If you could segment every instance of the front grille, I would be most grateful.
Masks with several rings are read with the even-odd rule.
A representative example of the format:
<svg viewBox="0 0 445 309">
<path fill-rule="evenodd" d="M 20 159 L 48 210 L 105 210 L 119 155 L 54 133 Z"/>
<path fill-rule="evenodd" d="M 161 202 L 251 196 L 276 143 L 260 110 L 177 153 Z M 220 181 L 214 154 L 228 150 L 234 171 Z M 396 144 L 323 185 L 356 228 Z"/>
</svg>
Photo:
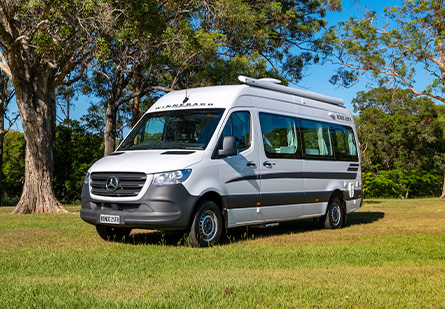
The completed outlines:
<svg viewBox="0 0 445 309">
<path fill-rule="evenodd" d="M 121 173 L 97 172 L 91 174 L 91 193 L 95 195 L 111 197 L 128 197 L 137 196 L 140 192 L 146 181 L 146 174 L 142 173 Z M 110 186 L 107 187 L 107 182 L 114 176 L 117 180 L 117 185 L 115 182 L 115 190 Z"/>
</svg>

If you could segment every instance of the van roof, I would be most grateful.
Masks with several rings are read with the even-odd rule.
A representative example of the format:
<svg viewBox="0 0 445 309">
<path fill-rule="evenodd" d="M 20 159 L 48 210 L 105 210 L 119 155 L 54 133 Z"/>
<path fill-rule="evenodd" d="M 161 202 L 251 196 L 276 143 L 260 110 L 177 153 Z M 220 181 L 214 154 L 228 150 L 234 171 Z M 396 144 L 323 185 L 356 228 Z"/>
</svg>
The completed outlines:
<svg viewBox="0 0 445 309">
<path fill-rule="evenodd" d="M 256 79 L 240 75 L 238 78 L 240 82 L 252 86 L 272 90 L 280 92 L 294 95 L 305 98 L 312 99 L 323 102 L 338 105 L 344 105 L 344 100 L 308 91 L 302 90 L 295 88 L 280 85 L 281 81 L 279 80 L 270 78 Z"/>
<path fill-rule="evenodd" d="M 195 108 L 206 107 L 223 108 L 227 106 L 227 102 L 231 102 L 236 98 L 242 95 L 250 95 L 252 87 L 274 91 L 303 98 L 312 99 L 319 102 L 332 104 L 343 107 L 345 102 L 341 99 L 335 98 L 312 92 L 302 90 L 281 85 L 279 80 L 269 78 L 263 79 L 256 79 L 239 75 L 239 79 L 244 84 L 240 85 L 230 85 L 203 87 L 179 90 L 171 92 L 166 95 L 156 102 L 149 111 L 151 112 L 155 110 L 159 111 L 168 109 L 185 108 Z M 271 97 L 274 95 L 271 92 Z"/>
</svg>

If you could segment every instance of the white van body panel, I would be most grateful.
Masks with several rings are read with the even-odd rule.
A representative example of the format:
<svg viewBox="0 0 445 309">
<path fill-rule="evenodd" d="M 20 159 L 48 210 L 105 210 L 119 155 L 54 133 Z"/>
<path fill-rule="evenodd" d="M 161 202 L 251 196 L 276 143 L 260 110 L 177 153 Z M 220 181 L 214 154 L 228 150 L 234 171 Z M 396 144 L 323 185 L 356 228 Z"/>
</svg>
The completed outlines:
<svg viewBox="0 0 445 309">
<path fill-rule="evenodd" d="M 237 86 L 217 86 L 174 91 L 166 95 L 157 101 L 147 112 L 148 113 L 158 111 L 185 109 L 208 108 L 228 108 L 245 104 L 246 100 L 237 100 L 244 95 L 249 95 L 249 87 L 242 85 Z"/>
<path fill-rule="evenodd" d="M 189 154 L 181 156 L 173 154 L 168 154 L 168 151 L 153 150 L 148 152 L 141 150 L 137 150 L 130 152 L 125 152 L 114 155 L 107 156 L 97 161 L 91 169 L 91 172 L 100 171 L 110 171 L 110 169 L 116 172 L 142 172 L 147 174 L 151 174 L 174 170 L 187 168 L 203 160 L 204 155 L 204 151 L 199 151 Z"/>
<path fill-rule="evenodd" d="M 138 173 L 144 175 L 145 181 L 137 194 L 132 196 L 104 195 L 94 195 L 91 183 L 85 184 L 82 193 L 82 219 L 93 224 L 99 224 L 99 214 L 108 213 L 121 216 L 120 223 L 132 227 L 164 229 L 184 229 L 189 224 L 195 205 L 203 198 L 211 198 L 220 204 L 227 228 L 245 225 L 253 225 L 324 216 L 331 197 L 335 195 L 344 200 L 345 212 L 349 213 L 361 207 L 363 196 L 361 185 L 360 154 L 358 140 L 353 118 L 349 110 L 342 105 L 341 100 L 273 84 L 248 78 L 247 85 L 204 87 L 171 92 L 160 99 L 145 113 L 149 116 L 162 113 L 173 113 L 179 111 L 208 110 L 221 110 L 221 117 L 205 149 L 174 149 L 120 150 L 96 162 L 88 171 L 92 176 L 100 174 L 110 177 L 114 174 L 127 174 Z M 358 154 L 355 161 L 322 159 L 302 153 L 301 146 L 303 135 L 300 122 L 305 120 L 347 126 L 353 129 Z M 248 113 L 250 117 L 250 146 L 233 156 L 219 157 L 218 152 L 224 129 L 234 113 Z M 265 147 L 267 140 L 263 130 L 272 130 L 274 123 L 260 123 L 264 115 L 293 118 L 296 126 L 295 140 L 299 142 L 294 146 L 281 146 L 275 149 L 277 157 L 268 157 Z M 152 183 L 156 174 L 188 169 L 192 172 L 179 186 L 159 186 Z M 279 154 L 291 154 L 294 148 L 298 146 L 298 158 L 282 158 Z M 131 212 L 124 210 L 132 204 Z M 257 82 L 263 86 L 253 85 Z"/>
</svg>

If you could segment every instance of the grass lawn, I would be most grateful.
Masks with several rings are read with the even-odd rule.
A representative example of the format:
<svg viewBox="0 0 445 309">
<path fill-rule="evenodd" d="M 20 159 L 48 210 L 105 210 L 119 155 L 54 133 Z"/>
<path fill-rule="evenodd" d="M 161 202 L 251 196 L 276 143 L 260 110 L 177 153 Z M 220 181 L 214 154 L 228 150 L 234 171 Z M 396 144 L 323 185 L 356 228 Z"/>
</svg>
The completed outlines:
<svg viewBox="0 0 445 309">
<path fill-rule="evenodd" d="M 140 230 L 133 231 L 126 243 L 105 242 L 97 235 L 94 227 L 82 221 L 79 216 L 80 206 L 66 206 L 70 213 L 61 215 L 31 215 L 11 216 L 12 207 L 0 207 L 0 307 L 150 307 L 253 308 L 273 307 L 422 307 L 445 308 L 445 201 L 437 199 L 416 199 L 412 200 L 367 200 L 359 211 L 349 215 L 347 226 L 340 230 L 320 230 L 317 222 L 310 220 L 297 221 L 269 229 L 242 228 L 229 231 L 220 245 L 210 248 L 191 248 L 186 245 L 181 234 L 153 232 Z"/>
</svg>

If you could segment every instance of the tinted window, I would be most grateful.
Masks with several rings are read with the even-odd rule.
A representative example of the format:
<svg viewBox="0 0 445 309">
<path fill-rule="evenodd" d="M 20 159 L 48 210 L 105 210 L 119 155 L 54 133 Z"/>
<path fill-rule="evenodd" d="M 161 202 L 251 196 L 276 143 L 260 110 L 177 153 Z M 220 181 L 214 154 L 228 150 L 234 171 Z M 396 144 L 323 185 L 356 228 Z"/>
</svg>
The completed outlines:
<svg viewBox="0 0 445 309">
<path fill-rule="evenodd" d="M 303 138 L 303 147 L 304 153 L 308 156 L 330 158 L 334 159 L 333 146 L 330 128 L 329 124 L 323 122 L 301 119 L 301 127 Z"/>
<path fill-rule="evenodd" d="M 205 149 L 209 142 L 219 122 L 224 110 L 220 109 L 204 109 L 202 110 L 177 110 L 146 114 L 134 129 L 130 133 L 123 142 L 119 150 L 162 149 Z"/>
<path fill-rule="evenodd" d="M 235 137 L 237 142 L 237 149 L 239 153 L 249 148 L 251 144 L 251 133 L 250 112 L 233 112 L 229 118 L 223 130 L 223 136 L 230 136 L 230 135 Z"/>
<path fill-rule="evenodd" d="M 292 117 L 264 113 L 260 113 L 260 120 L 264 147 L 267 158 L 297 158 L 301 157 L 301 152 L 299 149 L 298 138 L 297 119 Z"/>
<path fill-rule="evenodd" d="M 347 161 L 358 161 L 357 148 L 353 129 L 347 126 L 333 125 L 335 131 L 336 141 L 337 143 L 336 156 L 338 160 Z"/>
</svg>

